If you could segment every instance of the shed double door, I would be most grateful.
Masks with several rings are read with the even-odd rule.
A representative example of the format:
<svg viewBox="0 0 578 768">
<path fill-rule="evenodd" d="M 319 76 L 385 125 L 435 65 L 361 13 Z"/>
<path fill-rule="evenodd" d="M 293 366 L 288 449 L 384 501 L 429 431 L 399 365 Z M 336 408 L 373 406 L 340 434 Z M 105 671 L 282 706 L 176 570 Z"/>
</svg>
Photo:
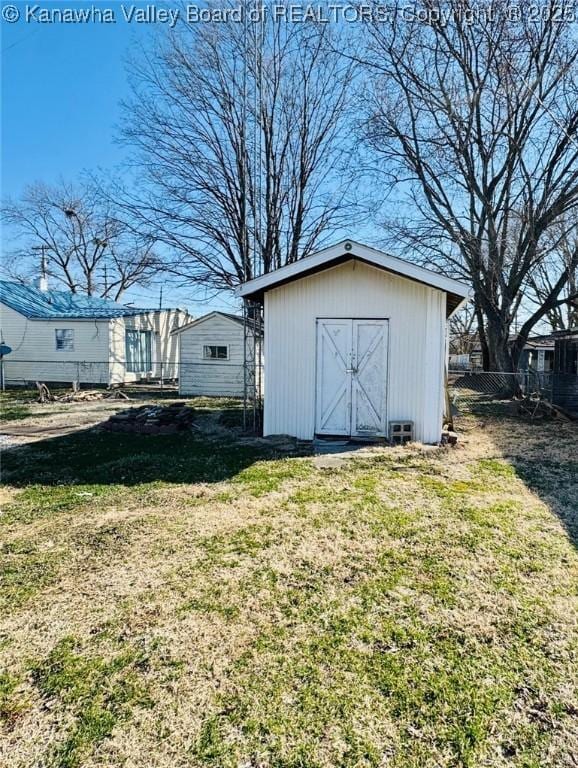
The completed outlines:
<svg viewBox="0 0 578 768">
<path fill-rule="evenodd" d="M 316 433 L 320 435 L 357 436 L 384 436 L 386 432 L 386 400 L 388 329 L 388 321 L 384 319 L 336 319 L 317 319 L 316 406 Z"/>
</svg>

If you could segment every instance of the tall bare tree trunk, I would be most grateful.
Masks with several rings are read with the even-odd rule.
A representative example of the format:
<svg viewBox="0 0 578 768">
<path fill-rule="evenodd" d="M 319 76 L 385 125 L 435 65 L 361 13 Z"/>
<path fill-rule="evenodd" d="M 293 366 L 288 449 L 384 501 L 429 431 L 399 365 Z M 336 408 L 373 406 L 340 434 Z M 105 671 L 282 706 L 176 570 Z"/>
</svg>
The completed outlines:
<svg viewBox="0 0 578 768">
<path fill-rule="evenodd" d="M 365 28 L 368 43 L 364 55 L 357 54 L 369 71 L 365 135 L 378 160 L 378 168 L 401 194 L 408 214 L 388 222 L 391 241 L 445 271 L 470 282 L 473 286 L 484 368 L 512 372 L 518 364 L 520 350 L 537 322 L 568 300 L 563 291 L 578 263 L 578 248 L 562 259 L 549 234 L 578 211 L 578 53 L 570 20 L 548 12 L 536 20 L 530 0 L 521 0 L 519 21 L 511 23 L 509 0 L 477 3 L 452 0 L 442 5 L 448 16 L 444 20 L 435 15 L 441 4 L 427 1 L 418 5 L 430 19 L 409 19 L 402 13 L 392 12 L 391 23 L 369 23 Z M 550 279 L 538 306 L 529 309 L 526 304 L 517 342 L 511 347 L 509 333 L 530 283 L 544 263 Z M 476 14 L 475 24 L 463 12 Z"/>
</svg>

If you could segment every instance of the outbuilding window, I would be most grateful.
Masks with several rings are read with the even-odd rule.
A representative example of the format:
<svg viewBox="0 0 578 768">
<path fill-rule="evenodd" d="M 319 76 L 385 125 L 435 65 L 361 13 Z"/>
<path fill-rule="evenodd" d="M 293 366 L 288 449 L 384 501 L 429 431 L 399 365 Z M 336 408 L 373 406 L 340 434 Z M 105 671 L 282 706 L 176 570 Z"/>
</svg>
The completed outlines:
<svg viewBox="0 0 578 768">
<path fill-rule="evenodd" d="M 55 347 L 57 351 L 74 351 L 74 329 L 55 329 Z"/>
<path fill-rule="evenodd" d="M 204 359 L 219 360 L 227 360 L 229 357 L 229 351 L 228 346 L 212 345 L 204 345 L 203 350 L 203 355 Z"/>
<path fill-rule="evenodd" d="M 127 372 L 140 373 L 152 371 L 152 335 L 151 331 L 143 331 L 128 329 L 126 331 L 126 368 Z"/>
</svg>

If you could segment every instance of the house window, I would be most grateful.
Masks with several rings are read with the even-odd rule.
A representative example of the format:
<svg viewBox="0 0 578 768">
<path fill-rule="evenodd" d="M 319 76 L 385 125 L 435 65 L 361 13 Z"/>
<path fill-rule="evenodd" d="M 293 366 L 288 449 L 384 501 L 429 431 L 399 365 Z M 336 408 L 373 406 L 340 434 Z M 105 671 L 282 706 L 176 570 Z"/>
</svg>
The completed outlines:
<svg viewBox="0 0 578 768">
<path fill-rule="evenodd" d="M 55 329 L 55 345 L 57 351 L 74 351 L 74 329 Z"/>
<path fill-rule="evenodd" d="M 152 369 L 152 331 L 126 330 L 126 368 L 127 372 L 141 373 L 148 372 Z"/>
<path fill-rule="evenodd" d="M 203 350 L 203 355 L 204 359 L 219 360 L 227 360 L 229 357 L 228 346 L 209 345 L 204 345 Z"/>
</svg>

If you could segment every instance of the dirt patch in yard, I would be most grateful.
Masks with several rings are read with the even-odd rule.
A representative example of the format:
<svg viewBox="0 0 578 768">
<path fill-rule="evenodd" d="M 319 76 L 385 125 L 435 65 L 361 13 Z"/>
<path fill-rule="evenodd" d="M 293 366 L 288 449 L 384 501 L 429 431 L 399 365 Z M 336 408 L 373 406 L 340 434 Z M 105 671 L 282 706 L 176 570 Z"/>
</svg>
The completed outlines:
<svg viewBox="0 0 578 768">
<path fill-rule="evenodd" d="M 151 398 L 146 397 L 148 391 L 144 386 L 141 392 L 128 392 L 133 399 L 106 399 L 83 402 L 56 402 L 38 403 L 34 395 L 27 391 L 25 397 L 14 391 L 5 394 L 1 401 L 0 420 L 0 445 L 4 449 L 68 435 L 95 427 L 105 427 L 112 418 L 126 411 L 130 416 L 144 410 L 163 412 L 182 402 L 177 392 L 168 392 L 159 400 L 159 392 L 150 392 Z M 191 398 L 185 401 L 186 410 L 197 409 L 199 418 L 197 429 L 213 436 L 229 437 L 241 431 L 242 415 L 240 402 L 225 398 Z M 232 422 L 231 413 L 235 416 L 234 423 L 237 428 L 232 429 L 219 426 L 219 422 L 224 412 Z"/>
<path fill-rule="evenodd" d="M 572 532 L 576 519 L 576 425 L 519 425 L 489 420 L 484 424 L 468 420 L 456 449 L 378 448 L 351 453 L 339 466 L 316 466 L 311 457 L 286 455 L 264 442 L 235 442 L 230 431 L 138 440 L 136 436 L 84 432 L 29 445 L 7 455 L 5 473 L 9 493 L 1 520 L 0 717 L 4 717 L 0 763 L 15 768 L 35 766 L 190 766 L 286 768 L 383 767 L 574 768 L 578 745 L 578 598 L 578 554 Z"/>
<path fill-rule="evenodd" d="M 2 444 L 6 447 L 22 445 L 47 439 L 72 434 L 77 431 L 95 426 L 106 420 L 110 415 L 126 408 L 126 401 L 96 401 L 91 403 L 57 403 L 35 404 L 29 405 L 25 416 L 18 420 L 4 421 L 0 420 L 0 434 L 4 439 Z"/>
</svg>

